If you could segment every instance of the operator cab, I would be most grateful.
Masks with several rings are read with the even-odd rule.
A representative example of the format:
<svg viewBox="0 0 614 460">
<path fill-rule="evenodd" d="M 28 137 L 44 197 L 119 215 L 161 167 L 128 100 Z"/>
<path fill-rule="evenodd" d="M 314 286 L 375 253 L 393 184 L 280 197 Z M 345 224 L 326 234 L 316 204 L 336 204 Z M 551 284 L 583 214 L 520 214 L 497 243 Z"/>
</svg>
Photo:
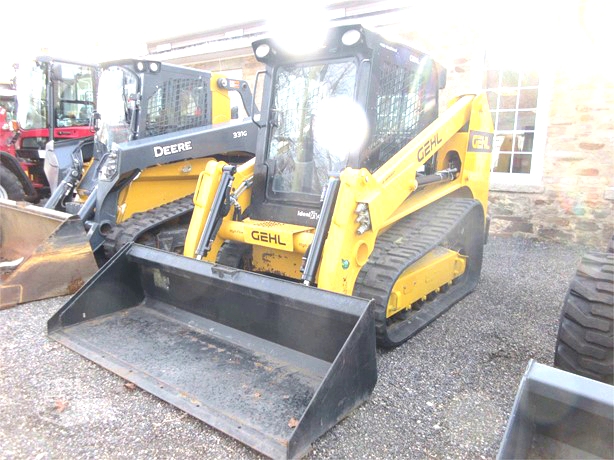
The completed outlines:
<svg viewBox="0 0 614 460">
<path fill-rule="evenodd" d="M 258 60 L 266 65 L 265 94 L 270 96 L 262 101 L 262 124 L 266 126 L 260 139 L 254 175 L 254 185 L 250 217 L 259 220 L 273 220 L 308 226 L 316 225 L 321 198 L 330 175 L 338 174 L 346 167 L 367 169 L 373 173 L 438 116 L 438 92 L 445 84 L 445 70 L 427 55 L 401 44 L 391 42 L 360 26 L 350 25 L 331 29 L 324 42 L 311 54 L 293 55 L 286 51 L 271 38 L 255 41 L 252 48 Z"/>
<path fill-rule="evenodd" d="M 157 136 L 212 124 L 212 101 L 210 95 L 210 74 L 197 69 L 181 67 L 155 61 L 126 59 L 102 64 L 103 70 L 100 81 L 99 103 L 96 140 L 99 148 L 109 152 L 112 145 L 152 136 Z"/>
</svg>

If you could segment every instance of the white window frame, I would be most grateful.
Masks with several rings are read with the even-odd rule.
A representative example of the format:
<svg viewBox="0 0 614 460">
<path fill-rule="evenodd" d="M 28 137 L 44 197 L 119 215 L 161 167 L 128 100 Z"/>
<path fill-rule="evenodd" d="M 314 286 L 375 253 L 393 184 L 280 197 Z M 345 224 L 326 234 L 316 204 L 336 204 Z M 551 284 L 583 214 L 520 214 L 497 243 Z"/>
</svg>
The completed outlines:
<svg viewBox="0 0 614 460">
<path fill-rule="evenodd" d="M 496 62 L 498 60 L 500 65 L 496 66 L 501 70 L 510 70 L 517 71 L 528 70 L 535 71 L 539 74 L 538 93 L 534 134 L 531 167 L 531 173 L 491 172 L 490 181 L 490 188 L 497 190 L 513 190 L 517 187 L 522 187 L 526 191 L 530 191 L 532 187 L 542 188 L 543 184 L 544 162 L 546 152 L 549 117 L 553 85 L 553 72 L 543 65 L 525 66 L 512 64 L 517 60 L 512 57 L 508 59 L 507 53 L 502 53 L 491 60 Z M 483 83 L 484 77 L 488 69 L 487 64 L 486 54 L 494 54 L 493 50 L 484 50 L 479 76 L 480 86 L 484 92 L 485 90 Z M 493 151 L 493 166 L 495 161 L 495 156 L 498 152 Z M 518 62 L 522 62 L 522 56 L 517 56 Z M 497 133 L 495 130 L 495 138 Z"/>
</svg>

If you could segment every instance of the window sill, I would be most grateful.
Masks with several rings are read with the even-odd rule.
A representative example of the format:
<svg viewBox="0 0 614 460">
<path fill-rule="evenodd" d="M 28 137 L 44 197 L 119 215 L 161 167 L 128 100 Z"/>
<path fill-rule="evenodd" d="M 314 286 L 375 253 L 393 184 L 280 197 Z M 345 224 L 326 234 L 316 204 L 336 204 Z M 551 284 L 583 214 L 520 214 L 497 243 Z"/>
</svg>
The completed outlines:
<svg viewBox="0 0 614 460">
<path fill-rule="evenodd" d="M 545 189 L 544 185 L 540 183 L 530 183 L 522 184 L 518 183 L 514 184 L 514 183 L 491 182 L 489 188 L 490 191 L 497 192 L 510 192 L 519 193 L 536 194 L 543 193 Z"/>
</svg>

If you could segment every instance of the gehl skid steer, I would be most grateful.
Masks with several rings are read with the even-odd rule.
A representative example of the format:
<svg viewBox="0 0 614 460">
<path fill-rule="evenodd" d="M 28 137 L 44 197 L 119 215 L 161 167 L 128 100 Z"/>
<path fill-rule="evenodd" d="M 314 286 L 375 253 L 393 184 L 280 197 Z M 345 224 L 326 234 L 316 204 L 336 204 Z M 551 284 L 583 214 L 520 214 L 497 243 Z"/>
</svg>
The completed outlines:
<svg viewBox="0 0 614 460">
<path fill-rule="evenodd" d="M 302 456 L 314 440 L 368 398 L 377 380 L 375 346 L 394 347 L 405 342 L 469 292 L 478 283 L 488 222 L 486 212 L 493 124 L 484 95 L 460 96 L 438 117 L 438 94 L 445 82 L 445 71 L 425 54 L 388 40 L 357 25 L 331 28 L 326 39 L 313 53 L 299 57 L 289 54 L 272 38 L 254 42 L 254 54 L 267 68 L 255 85 L 264 84 L 260 115 L 252 119 L 258 125 L 257 138 L 256 158 L 237 167 L 223 162 L 209 162 L 199 179 L 183 256 L 136 244 L 128 244 L 47 322 L 53 338 L 134 383 L 268 456 L 282 458 Z M 324 134 L 332 121 L 356 120 L 349 133 Z M 364 143 L 353 142 L 367 130 Z M 348 112 L 333 111 L 347 106 Z"/>
<path fill-rule="evenodd" d="M 246 83 L 201 70 L 142 60 L 122 60 L 102 64 L 98 96 L 98 106 L 93 118 L 97 134 L 91 138 L 48 142 L 43 165 L 53 191 L 42 207 L 0 199 L 0 262 L 0 309 L 19 303 L 73 293 L 126 241 L 136 240 L 169 250 L 182 250 L 193 206 L 191 198 L 200 173 L 208 161 L 223 159 L 236 164 L 252 159 L 255 145 L 249 147 L 247 138 L 233 139 L 232 132 L 256 130 L 251 122 L 231 121 L 229 90 L 239 91 L 247 111 L 252 107 L 251 92 Z M 67 64 L 55 62 L 53 72 L 58 75 L 65 73 Z"/>
</svg>

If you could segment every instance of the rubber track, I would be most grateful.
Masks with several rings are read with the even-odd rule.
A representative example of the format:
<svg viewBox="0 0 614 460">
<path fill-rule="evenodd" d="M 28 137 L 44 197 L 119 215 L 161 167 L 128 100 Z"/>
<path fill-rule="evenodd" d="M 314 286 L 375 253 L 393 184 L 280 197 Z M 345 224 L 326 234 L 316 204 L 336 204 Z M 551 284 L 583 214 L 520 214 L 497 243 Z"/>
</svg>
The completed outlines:
<svg viewBox="0 0 614 460">
<path fill-rule="evenodd" d="M 187 196 L 144 212 L 135 213 L 128 219 L 114 227 L 110 233 L 106 238 L 104 245 L 105 256 L 110 257 L 118 251 L 124 245 L 130 242 L 135 241 L 142 235 L 158 227 L 162 227 L 165 223 L 193 211 L 194 207 L 193 200 L 193 194 Z"/>
<path fill-rule="evenodd" d="M 383 234 L 378 237 L 373 251 L 367 263 L 359 273 L 354 291 L 355 296 L 374 299 L 374 313 L 377 337 L 380 342 L 386 333 L 386 310 L 391 290 L 398 277 L 412 264 L 445 241 L 450 232 L 476 204 L 476 200 L 470 199 L 463 199 L 445 198 L 404 218 Z M 435 318 L 431 318 L 421 327 L 416 329 L 410 337 L 414 335 Z"/>
</svg>

